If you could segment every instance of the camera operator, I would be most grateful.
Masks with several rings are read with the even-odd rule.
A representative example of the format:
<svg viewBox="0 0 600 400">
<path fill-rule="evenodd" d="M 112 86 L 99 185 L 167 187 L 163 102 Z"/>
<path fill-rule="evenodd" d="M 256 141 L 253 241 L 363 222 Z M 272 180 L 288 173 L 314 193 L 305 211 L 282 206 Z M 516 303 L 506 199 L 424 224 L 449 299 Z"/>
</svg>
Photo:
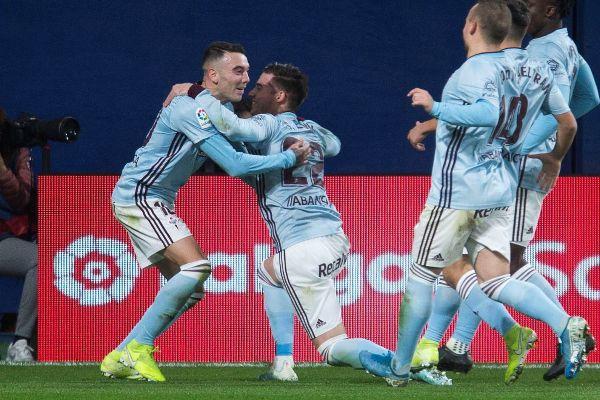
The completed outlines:
<svg viewBox="0 0 600 400">
<path fill-rule="evenodd" d="M 33 352 L 30 342 L 33 335 L 37 319 L 37 245 L 31 241 L 30 211 L 35 211 L 32 206 L 35 202 L 35 197 L 32 193 L 33 177 L 30 165 L 30 150 L 26 147 L 13 148 L 6 138 L 9 127 L 9 122 L 3 110 L 0 110 L 0 275 L 19 277 L 24 277 L 24 285 L 19 307 L 15 333 L 15 340 L 9 347 L 7 355 L 7 361 L 20 362 L 34 361 Z"/>
</svg>

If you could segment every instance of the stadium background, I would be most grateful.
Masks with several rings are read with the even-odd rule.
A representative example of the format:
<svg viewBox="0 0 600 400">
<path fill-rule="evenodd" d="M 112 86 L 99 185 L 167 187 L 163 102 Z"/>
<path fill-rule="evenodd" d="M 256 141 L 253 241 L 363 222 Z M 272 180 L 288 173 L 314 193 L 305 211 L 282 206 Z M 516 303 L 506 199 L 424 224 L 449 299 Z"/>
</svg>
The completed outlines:
<svg viewBox="0 0 600 400">
<path fill-rule="evenodd" d="M 472 1 L 400 2 L 369 3 L 350 1 L 317 2 L 257 1 L 252 3 L 181 1 L 114 2 L 36 1 L 0 1 L 0 39 L 3 44 L 0 79 L 3 94 L 0 104 L 13 118 L 22 110 L 47 118 L 72 114 L 82 123 L 82 138 L 72 145 L 53 145 L 53 171 L 69 174 L 117 174 L 140 144 L 172 82 L 200 80 L 199 62 L 204 45 L 214 40 L 238 41 L 245 45 L 251 65 L 251 87 L 263 66 L 271 61 L 292 62 L 303 68 L 311 77 L 310 94 L 301 114 L 330 128 L 343 140 L 342 154 L 328 162 L 328 174 L 361 174 L 362 178 L 333 178 L 334 196 L 343 212 L 348 227 L 350 215 L 359 219 L 365 191 L 374 210 L 372 232 L 354 241 L 354 247 L 367 249 L 375 255 L 389 250 L 407 254 L 412 225 L 420 208 L 426 185 L 422 178 L 371 178 L 366 175 L 416 175 L 429 173 L 433 152 L 415 153 L 403 140 L 408 129 L 425 114 L 412 109 L 404 95 L 414 86 L 424 87 L 438 97 L 447 78 L 465 58 L 460 35 L 463 19 Z M 86 316 L 84 306 L 77 312 L 61 292 L 54 290 L 53 257 L 81 235 L 105 235 L 125 239 L 106 212 L 108 189 L 116 178 L 60 177 L 48 179 L 42 190 L 42 217 L 41 258 L 41 300 L 47 308 L 40 308 L 40 354 L 43 359 L 81 359 L 74 353 L 55 354 L 51 348 L 70 326 L 79 326 L 87 336 L 73 335 L 80 347 L 82 338 L 107 338 L 91 351 L 95 359 L 109 349 L 149 302 L 157 281 L 156 276 L 145 274 L 128 301 L 124 319 L 113 317 L 119 302 Z M 267 359 L 272 351 L 258 297 L 232 294 L 201 306 L 213 320 L 187 319 L 170 334 L 179 339 L 174 349 L 160 356 L 180 360 L 186 324 L 208 343 L 192 353 L 197 361 L 218 355 L 226 360 Z M 598 202 L 599 190 L 598 180 L 565 181 L 562 194 L 556 193 L 542 223 L 543 232 L 552 232 L 535 240 L 550 248 L 542 258 L 544 265 L 567 268 L 569 286 L 576 297 L 574 267 L 584 259 L 599 264 Z M 573 151 L 564 164 L 564 174 L 600 175 L 600 137 L 594 128 L 600 124 L 599 110 L 582 120 Z M 567 21 L 581 51 L 596 74 L 600 77 L 600 26 L 594 20 L 600 11 L 598 1 L 579 0 L 576 12 Z M 388 294 L 346 309 L 346 315 L 360 315 L 364 330 L 350 330 L 375 338 L 379 331 L 393 333 L 398 298 Z M 215 246 L 234 232 L 240 244 L 254 234 L 263 245 L 269 243 L 258 214 L 233 208 L 226 222 L 214 221 L 206 246 Z M 219 201 L 249 203 L 248 194 L 238 185 L 205 205 L 192 199 L 181 204 L 184 217 L 201 235 L 198 207 L 218 207 Z M 240 338 L 257 333 L 241 329 L 239 337 L 226 336 L 228 324 L 218 328 L 224 314 L 240 325 L 260 326 L 261 347 L 247 341 L 250 356 L 230 352 Z M 567 305 L 589 315 L 597 315 L 597 300 L 571 301 L 567 291 Z M 550 359 L 554 341 L 546 340 L 536 357 Z M 591 269 L 591 297 L 600 286 L 598 269 Z M 300 344 L 300 359 L 315 360 L 315 352 Z M 381 235 L 377 248 L 369 248 L 369 235 Z M 502 361 L 500 342 L 495 342 L 494 360 Z M 236 307 L 250 307 L 253 313 L 235 313 Z M 391 336 L 378 341 L 391 346 Z M 392 272 L 390 279 L 399 279 L 400 271 Z M 408 201 L 412 211 L 402 213 Z M 474 354 L 480 360 L 485 360 L 483 352 Z M 374 312 L 386 309 L 379 319 Z M 563 256 L 560 243 L 567 244 Z M 580 193 L 573 204 L 573 193 Z M 238 189 L 244 201 L 236 197 Z M 404 190 L 394 198 L 395 190 Z"/>
</svg>

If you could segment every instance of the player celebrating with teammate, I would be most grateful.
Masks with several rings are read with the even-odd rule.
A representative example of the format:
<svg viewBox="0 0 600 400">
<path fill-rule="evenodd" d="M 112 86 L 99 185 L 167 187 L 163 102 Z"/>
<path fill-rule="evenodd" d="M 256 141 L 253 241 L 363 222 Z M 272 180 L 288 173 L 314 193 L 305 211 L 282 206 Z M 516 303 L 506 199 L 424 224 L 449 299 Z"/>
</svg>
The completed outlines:
<svg viewBox="0 0 600 400">
<path fill-rule="evenodd" d="M 566 35 L 566 30 L 562 29 L 561 17 L 566 15 L 572 5 L 569 1 L 552 1 L 542 5 L 538 2 L 529 2 L 529 10 L 523 0 L 507 0 L 513 19 L 513 26 L 504 46 L 507 57 L 518 60 L 526 57 L 527 53 L 549 65 L 565 99 L 570 99 L 570 106 L 576 118 L 584 115 L 600 103 L 597 88 L 591 71 L 584 59 L 577 54 L 575 45 Z M 523 258 L 524 249 L 533 237 L 539 216 L 544 193 L 536 180 L 539 170 L 539 160 L 523 157 L 515 157 L 522 163 L 514 169 L 520 179 L 515 202 L 511 249 L 511 272 L 514 278 L 529 282 L 539 287 L 558 307 L 562 308 L 552 287 L 543 276 L 525 262 Z M 462 304 L 455 332 L 447 345 L 440 349 L 440 368 L 466 371 L 472 363 L 465 353 L 481 320 L 466 305 Z M 420 341 L 416 354 L 421 361 L 432 363 L 437 362 L 437 344 L 447 328 L 460 301 L 447 295 L 435 300 L 433 313 L 425 337 Z M 547 151 L 554 146 L 555 120 L 549 116 L 540 116 L 530 131 L 520 153 Z M 555 362 L 544 375 L 544 379 L 551 380 L 565 373 L 565 362 L 559 345 Z M 545 32 L 544 40 L 532 39 L 527 52 L 519 49 L 524 35 L 527 29 L 536 37 Z M 586 334 L 586 354 L 594 348 L 594 338 Z M 423 133 L 416 132 L 422 128 L 418 127 L 410 135 L 414 139 Z M 534 164 L 537 168 L 522 168 Z M 533 22 L 528 23 L 532 12 Z"/>
<path fill-rule="evenodd" d="M 358 356 L 362 353 L 389 357 L 390 351 L 366 339 L 347 337 L 333 280 L 345 266 L 350 246 L 348 239 L 343 231 L 340 215 L 327 196 L 324 185 L 324 158 L 337 155 L 340 150 L 340 140 L 316 122 L 299 120 L 295 113 L 307 94 L 307 78 L 299 69 L 291 65 L 274 63 L 266 67 L 251 92 L 253 96 L 252 111 L 261 113 L 249 119 L 241 119 L 211 97 L 209 91 L 202 92 L 195 98 L 206 110 L 216 128 L 231 140 L 244 141 L 250 150 L 262 154 L 278 154 L 301 139 L 308 142 L 312 152 L 306 165 L 259 175 L 253 185 L 256 191 L 261 212 L 272 238 L 276 253 L 264 261 L 257 273 L 265 286 L 285 289 L 303 327 L 317 350 L 330 365 L 364 368 Z"/>
<path fill-rule="evenodd" d="M 539 155 L 548 171 L 545 185 L 550 185 L 558 171 L 552 170 L 565 154 L 576 129 L 574 118 L 550 77 L 535 73 L 530 77 L 504 62 L 504 54 L 499 51 L 510 27 L 510 11 L 503 0 L 480 0 L 470 11 L 462 32 L 469 58 L 445 86 L 442 103 L 435 103 L 426 91 L 415 89 L 409 93 L 415 106 L 422 107 L 438 120 L 436 135 L 436 151 L 432 176 L 432 185 L 425 209 L 416 227 L 413 248 L 413 261 L 399 319 L 398 345 L 395 356 L 391 360 L 367 354 L 361 359 L 369 371 L 384 377 L 394 386 L 406 385 L 416 343 L 431 311 L 431 291 L 440 269 L 461 258 L 463 247 L 467 248 L 476 268 L 482 290 L 493 299 L 510 305 L 528 315 L 547 322 L 567 345 L 562 349 L 573 363 L 571 371 L 575 376 L 582 363 L 581 344 L 588 325 L 581 317 L 570 317 L 553 305 L 537 287 L 509 278 L 510 239 L 511 215 L 510 209 L 514 194 L 511 170 L 503 164 L 503 146 L 520 139 L 513 125 L 513 101 L 505 105 L 505 94 L 511 101 L 518 93 L 503 90 L 512 88 L 509 81 L 522 78 L 546 96 L 532 99 L 532 107 L 544 108 L 559 119 L 560 140 L 552 154 Z M 474 281 L 451 282 L 466 299 L 471 295 Z M 518 103 L 521 118 L 529 109 L 526 101 Z"/>
<path fill-rule="evenodd" d="M 127 231 L 133 245 L 138 262 L 142 268 L 156 265 L 168 282 L 159 291 L 153 303 L 118 348 L 107 355 L 101 365 L 101 370 L 106 376 L 154 381 L 165 380 L 153 357 L 155 339 L 183 313 L 203 297 L 203 284 L 211 273 L 211 265 L 184 223 L 173 211 L 177 191 L 204 162 L 208 156 L 231 175 L 237 176 L 291 167 L 302 163 L 310 150 L 300 140 L 288 146 L 288 150 L 268 156 L 251 155 L 235 151 L 229 143 L 213 126 L 205 111 L 190 97 L 178 97 L 160 111 L 142 147 L 137 150 L 133 161 L 126 165 L 112 195 L 114 215 Z M 248 63 L 242 46 L 224 42 L 214 42 L 205 51 L 202 65 L 204 72 L 203 83 L 221 103 L 239 101 L 248 82 Z"/>
</svg>

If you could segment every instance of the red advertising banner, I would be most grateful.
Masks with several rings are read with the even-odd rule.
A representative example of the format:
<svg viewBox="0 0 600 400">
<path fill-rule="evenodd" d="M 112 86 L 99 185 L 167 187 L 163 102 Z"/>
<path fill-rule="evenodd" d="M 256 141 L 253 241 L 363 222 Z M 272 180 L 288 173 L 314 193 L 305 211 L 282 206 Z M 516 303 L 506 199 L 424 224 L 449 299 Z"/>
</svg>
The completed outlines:
<svg viewBox="0 0 600 400">
<path fill-rule="evenodd" d="M 126 234 L 111 214 L 110 197 L 117 176 L 44 176 L 39 179 L 40 261 L 39 284 L 39 359 L 45 361 L 98 361 L 124 338 L 152 301 L 161 283 L 156 270 L 139 270 Z M 271 360 L 274 348 L 263 307 L 261 290 L 255 270 L 272 251 L 267 230 L 260 216 L 253 191 L 234 178 L 196 176 L 180 191 L 176 209 L 211 260 L 214 273 L 206 284 L 207 296 L 158 339 L 160 361 L 200 362 L 250 362 Z M 423 207 L 429 186 L 429 178 L 406 176 L 330 176 L 326 181 L 328 193 L 340 212 L 352 247 L 346 270 L 339 275 L 337 283 L 345 323 L 350 337 L 365 337 L 391 349 L 395 348 L 398 309 L 411 257 L 412 230 Z M 600 178 L 560 178 L 556 187 L 546 199 L 536 237 L 526 254 L 530 262 L 554 284 L 564 306 L 569 313 L 584 316 L 599 337 L 600 312 Z M 506 362 L 504 344 L 499 335 L 482 325 L 472 345 L 473 358 L 479 362 Z M 534 328 L 540 337 L 540 344 L 531 354 L 531 362 L 551 362 L 555 353 L 556 340 L 549 327 L 515 313 L 518 321 Z M 321 361 L 297 322 L 294 353 L 296 361 Z M 600 362 L 600 354 L 592 353 L 589 361 Z"/>
</svg>

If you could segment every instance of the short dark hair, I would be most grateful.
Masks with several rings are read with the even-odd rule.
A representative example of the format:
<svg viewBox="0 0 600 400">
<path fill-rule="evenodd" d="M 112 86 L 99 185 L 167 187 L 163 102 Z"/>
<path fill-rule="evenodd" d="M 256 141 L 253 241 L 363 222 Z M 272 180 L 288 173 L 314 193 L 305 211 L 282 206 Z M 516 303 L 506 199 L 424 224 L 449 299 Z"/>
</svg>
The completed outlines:
<svg viewBox="0 0 600 400">
<path fill-rule="evenodd" d="M 552 2 L 557 8 L 560 18 L 563 18 L 569 15 L 571 11 L 575 4 L 576 0 L 552 0 Z"/>
<path fill-rule="evenodd" d="M 289 98 L 289 104 L 292 110 L 296 110 L 304 101 L 308 94 L 308 76 L 302 72 L 299 68 L 291 64 L 284 64 L 275 62 L 268 65 L 263 69 L 263 73 L 268 73 L 273 75 L 272 81 L 275 87 L 286 92 Z"/>
<path fill-rule="evenodd" d="M 512 19 L 511 27 L 509 31 L 509 36 L 519 39 L 521 39 L 524 37 L 531 19 L 526 0 L 506 0 L 509 9 L 511 14 L 511 21 Z"/>
<path fill-rule="evenodd" d="M 482 31 L 482 34 L 485 40 L 493 44 L 500 44 L 506 37 L 509 31 L 511 23 L 511 15 L 505 0 L 479 0 L 474 11 L 473 17 L 476 18 Z"/>
<path fill-rule="evenodd" d="M 216 41 L 209 44 L 209 46 L 205 49 L 202 60 L 202 68 L 205 69 L 206 64 L 209 62 L 218 60 L 222 58 L 226 52 L 246 54 L 244 48 L 241 44 L 225 42 L 226 41 Z"/>
</svg>

